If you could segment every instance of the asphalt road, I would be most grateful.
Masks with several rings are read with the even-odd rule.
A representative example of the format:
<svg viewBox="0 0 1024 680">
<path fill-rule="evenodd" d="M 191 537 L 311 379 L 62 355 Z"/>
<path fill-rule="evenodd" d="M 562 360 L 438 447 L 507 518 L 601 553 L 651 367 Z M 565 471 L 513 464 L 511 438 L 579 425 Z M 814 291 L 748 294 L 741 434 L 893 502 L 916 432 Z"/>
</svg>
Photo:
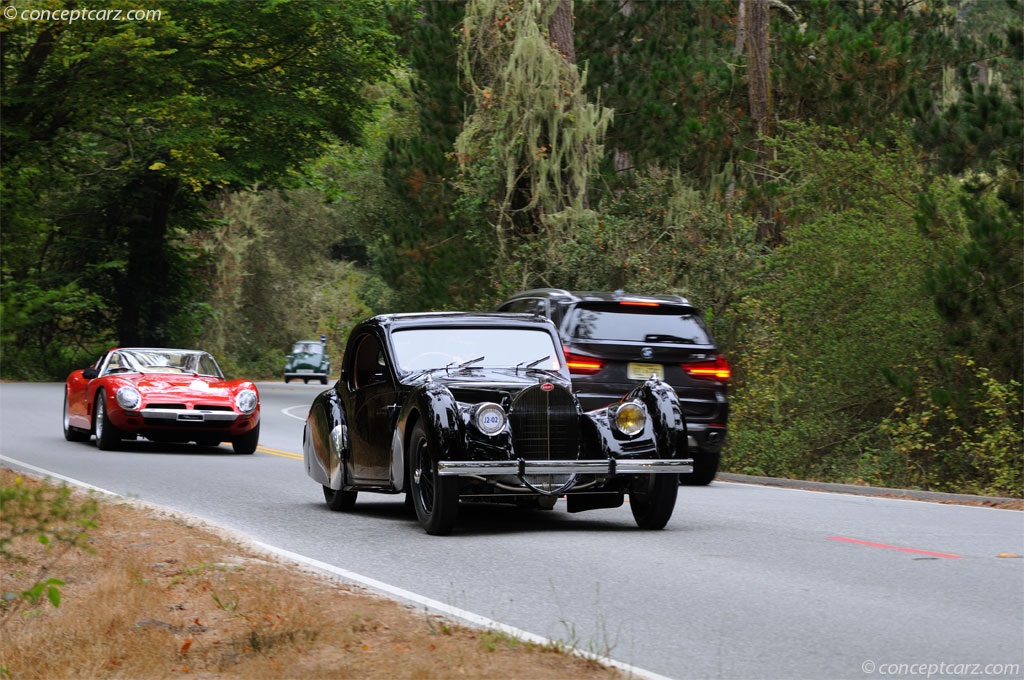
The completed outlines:
<svg viewBox="0 0 1024 680">
<path fill-rule="evenodd" d="M 411 594 L 632 665 L 646 674 L 678 678 L 1024 677 L 1024 559 L 1009 555 L 1024 555 L 1024 512 L 717 482 L 702 488 L 681 487 L 675 515 L 663 532 L 638 531 L 627 507 L 568 515 L 561 503 L 550 512 L 483 507 L 464 510 L 452 537 L 428 537 L 402 510 L 402 497 L 361 494 L 353 513 L 333 513 L 325 508 L 319 486 L 305 476 L 301 460 L 302 417 L 321 385 L 261 384 L 263 419 L 260 449 L 252 456 L 235 456 L 227 444 L 213 450 L 142 442 L 119 452 L 100 452 L 91 444 L 66 443 L 61 433 L 62 384 L 0 384 L 0 465 L 31 466 L 202 518 L 266 544 L 376 583 L 393 593 Z"/>
</svg>

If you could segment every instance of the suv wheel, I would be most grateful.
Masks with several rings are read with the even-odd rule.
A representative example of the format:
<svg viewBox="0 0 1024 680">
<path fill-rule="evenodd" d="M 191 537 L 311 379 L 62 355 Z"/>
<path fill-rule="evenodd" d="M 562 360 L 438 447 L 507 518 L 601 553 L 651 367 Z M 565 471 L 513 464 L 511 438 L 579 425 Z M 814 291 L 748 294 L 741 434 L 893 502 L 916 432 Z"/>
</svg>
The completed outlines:
<svg viewBox="0 0 1024 680">
<path fill-rule="evenodd" d="M 705 486 L 711 483 L 717 475 L 721 457 L 720 453 L 714 453 L 703 451 L 698 451 L 694 458 L 693 472 L 690 474 L 684 474 L 680 475 L 680 483 L 689 486 Z"/>
</svg>

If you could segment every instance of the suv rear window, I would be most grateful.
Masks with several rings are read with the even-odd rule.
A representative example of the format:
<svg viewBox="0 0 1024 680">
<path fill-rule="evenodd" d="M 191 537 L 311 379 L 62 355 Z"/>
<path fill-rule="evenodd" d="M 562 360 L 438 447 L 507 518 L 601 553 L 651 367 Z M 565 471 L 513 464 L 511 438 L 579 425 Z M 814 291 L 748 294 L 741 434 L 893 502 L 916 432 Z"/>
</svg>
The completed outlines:
<svg viewBox="0 0 1024 680">
<path fill-rule="evenodd" d="M 570 337 L 582 340 L 609 340 L 648 343 L 673 343 L 703 345 L 713 345 L 702 319 L 692 308 L 661 305 L 648 307 L 614 303 L 582 304 L 577 306 L 569 330 Z"/>
</svg>

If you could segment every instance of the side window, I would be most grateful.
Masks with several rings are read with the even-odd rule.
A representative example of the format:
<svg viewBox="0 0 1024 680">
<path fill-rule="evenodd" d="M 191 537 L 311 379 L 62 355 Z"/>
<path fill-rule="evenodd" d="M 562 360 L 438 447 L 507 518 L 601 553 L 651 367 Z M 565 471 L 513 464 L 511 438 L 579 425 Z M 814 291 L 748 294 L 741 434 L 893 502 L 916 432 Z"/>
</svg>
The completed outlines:
<svg viewBox="0 0 1024 680">
<path fill-rule="evenodd" d="M 128 367 L 124 361 L 121 354 L 116 352 L 111 355 L 104 374 L 108 374 L 116 373 L 128 370 Z"/>
<path fill-rule="evenodd" d="M 384 382 L 387 378 L 387 365 L 382 346 L 376 336 L 372 333 L 366 333 L 360 340 L 353 357 L 353 363 L 351 371 L 353 385 L 358 389 L 375 383 Z"/>
</svg>

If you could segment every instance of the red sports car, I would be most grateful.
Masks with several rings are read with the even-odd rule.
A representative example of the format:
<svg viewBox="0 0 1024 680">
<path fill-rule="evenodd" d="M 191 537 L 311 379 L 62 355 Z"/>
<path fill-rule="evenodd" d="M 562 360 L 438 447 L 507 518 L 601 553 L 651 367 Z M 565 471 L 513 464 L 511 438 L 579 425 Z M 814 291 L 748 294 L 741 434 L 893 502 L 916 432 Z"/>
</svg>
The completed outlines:
<svg viewBox="0 0 1024 680">
<path fill-rule="evenodd" d="M 70 441 L 88 441 L 94 433 L 98 448 L 104 450 L 116 449 L 124 439 L 134 440 L 138 435 L 154 441 L 193 442 L 202 445 L 216 445 L 223 441 L 230 441 L 236 454 L 252 454 L 257 447 L 260 427 L 260 399 L 256 385 L 247 380 L 226 380 L 216 361 L 209 353 L 196 350 L 156 348 L 114 348 L 102 355 L 91 367 L 74 371 L 67 377 L 63 414 L 64 437 Z"/>
</svg>

